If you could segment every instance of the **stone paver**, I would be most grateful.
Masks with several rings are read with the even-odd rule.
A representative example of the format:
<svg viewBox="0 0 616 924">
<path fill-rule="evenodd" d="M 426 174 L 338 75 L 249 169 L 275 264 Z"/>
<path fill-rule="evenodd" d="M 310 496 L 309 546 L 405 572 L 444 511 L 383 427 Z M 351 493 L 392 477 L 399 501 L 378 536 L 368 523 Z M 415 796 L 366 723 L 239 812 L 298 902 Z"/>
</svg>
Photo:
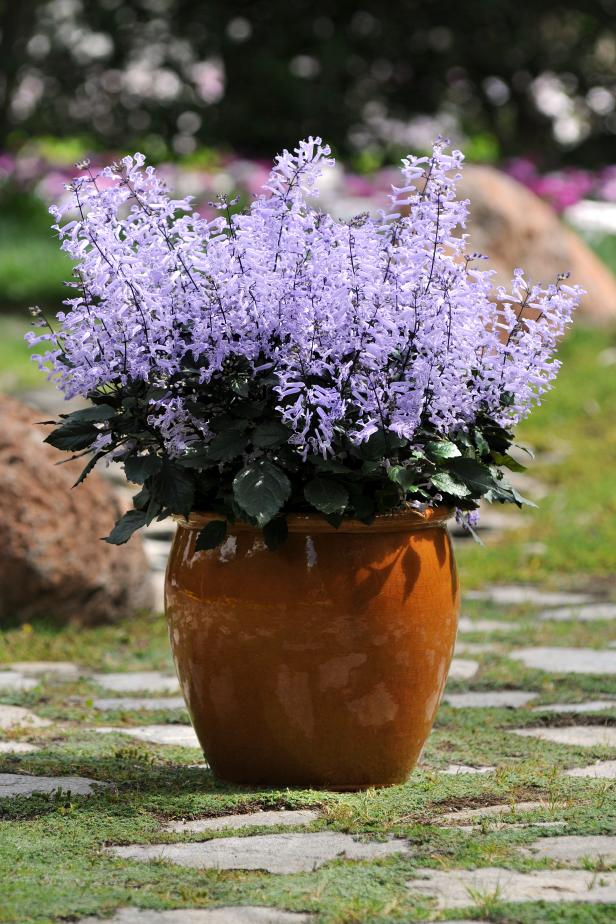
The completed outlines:
<svg viewBox="0 0 616 924">
<path fill-rule="evenodd" d="M 20 796 L 27 796 L 37 793 L 49 793 L 60 790 L 69 791 L 74 795 L 88 795 L 100 787 L 104 787 L 109 785 L 85 777 L 67 776 L 38 776 L 7 773 L 0 773 L 0 798 Z"/>
<path fill-rule="evenodd" d="M 202 869 L 208 868 L 223 869 L 265 870 L 277 874 L 286 874 L 311 871 L 334 859 L 360 860 L 375 859 L 409 851 L 408 841 L 391 839 L 385 842 L 361 842 L 354 839 L 351 835 L 333 832 L 296 833 L 261 835 L 249 837 L 227 837 L 196 843 L 122 846 L 107 848 L 110 853 L 123 858 L 143 861 L 164 860 L 184 866 Z"/>
<path fill-rule="evenodd" d="M 30 711 L 23 707 L 0 704 L 0 729 L 9 729 L 18 727 L 39 728 L 48 726 L 52 723 L 50 721 L 39 717 Z"/>
<path fill-rule="evenodd" d="M 468 774 L 482 774 L 494 772 L 496 768 L 491 766 L 485 767 L 475 767 L 458 764 L 451 764 L 444 770 L 440 771 L 440 772 L 451 775 Z"/>
<path fill-rule="evenodd" d="M 128 672 L 103 674 L 97 673 L 92 675 L 92 680 L 100 686 L 106 689 L 121 693 L 132 693 L 144 691 L 156 693 L 163 693 L 167 692 L 176 693 L 179 689 L 179 684 L 177 678 L 158 671 L 126 671 Z"/>
<path fill-rule="evenodd" d="M 596 675 L 616 675 L 616 651 L 612 651 L 565 647 L 538 647 L 522 649 L 510 653 L 509 657 L 522 662 L 526 667 L 545 671 L 556 674 L 566 673 Z"/>
<path fill-rule="evenodd" d="M 420 878 L 411 880 L 406 884 L 413 892 L 437 899 L 438 908 L 460 908 L 474 906 L 478 901 L 492 896 L 503 902 L 545 901 L 550 902 L 582 902 L 596 904 L 616 902 L 616 873 L 603 873 L 599 876 L 592 872 L 577 870 L 536 871 L 524 873 L 492 867 L 473 870 L 430 871 Z"/>
<path fill-rule="evenodd" d="M 5 754 L 17 754 L 34 752 L 40 750 L 37 746 L 25 742 L 9 741 L 0 741 L 0 755 Z"/>
<path fill-rule="evenodd" d="M 525 728 L 512 730 L 515 734 L 525 737 L 532 737 L 544 741 L 574 746 L 591 747 L 616 747 L 616 727 L 610 726 L 593 726 L 576 725 L 556 728 Z"/>
<path fill-rule="evenodd" d="M 577 593 L 555 592 L 549 592 L 541 591 L 533 586 L 517 585 L 496 585 L 481 591 L 468 592 L 464 595 L 466 599 L 473 600 L 487 601 L 502 605 L 528 605 L 549 607 L 582 605 L 592 603 L 592 598 L 587 595 Z"/>
<path fill-rule="evenodd" d="M 155 744 L 171 745 L 202 749 L 192 726 L 188 725 L 146 725 L 148 726 L 120 727 L 99 727 L 90 729 L 102 734 L 124 734 L 145 742 Z"/>
<path fill-rule="evenodd" d="M 485 817 L 518 817 L 519 815 L 547 808 L 546 804 L 538 801 L 528 801 L 515 803 L 505 803 L 458 810 L 449 812 L 436 816 L 435 821 L 440 822 L 462 822 L 472 821 Z"/>
<path fill-rule="evenodd" d="M 212 830 L 237 829 L 255 827 L 284 825 L 289 826 L 310 824 L 320 817 L 318 812 L 311 810 L 273 810 L 189 820 L 185 821 L 173 821 L 163 825 L 163 830 L 176 833 L 183 833 L 187 832 L 196 833 Z"/>
<path fill-rule="evenodd" d="M 475 655 L 496 652 L 500 647 L 494 643 L 477 643 L 457 641 L 455 647 L 455 655 Z"/>
<path fill-rule="evenodd" d="M 38 685 L 38 681 L 31 677 L 27 677 L 16 671 L 0 670 L 0 691 L 26 691 L 31 689 Z"/>
<path fill-rule="evenodd" d="M 264 906 L 226 906 L 207 909 L 185 909 L 158 911 L 148 909 L 126 908 L 117 910 L 113 917 L 98 918 L 90 917 L 80 920 L 77 924 L 310 924 L 315 920 L 312 915 L 296 912 L 290 912 Z"/>
<path fill-rule="evenodd" d="M 542 611 L 538 616 L 539 619 L 545 621 L 574 621 L 587 622 L 599 620 L 612 620 L 616 619 L 616 604 L 600 603 L 586 605 L 561 607 Z"/>
<path fill-rule="evenodd" d="M 601 860 L 605 863 L 610 864 L 616 863 L 616 836 L 601 835 L 595 836 L 562 835 L 539 839 L 525 848 L 524 852 L 536 858 L 549 858 L 559 862 L 577 864 L 586 858 Z"/>
<path fill-rule="evenodd" d="M 468 680 L 473 678 L 476 674 L 479 668 L 479 662 L 469 659 L 453 658 L 451 663 L 450 670 L 448 675 L 450 680 Z"/>
<path fill-rule="evenodd" d="M 455 708 L 516 708 L 524 706 L 536 698 L 539 694 L 532 692 L 508 690 L 504 691 L 469 692 L 445 695 L 444 700 L 451 706 Z"/>
<path fill-rule="evenodd" d="M 186 709 L 184 697 L 155 697 L 153 698 L 123 697 L 117 698 L 102 698 L 93 700 L 93 707 L 98 710 L 104 711 L 109 710 L 122 710 L 127 711 L 177 709 Z"/>
<path fill-rule="evenodd" d="M 586 767 L 574 768 L 565 771 L 566 775 L 573 777 L 597 779 L 616 779 L 616 760 L 609 761 L 598 761 Z"/>
<path fill-rule="evenodd" d="M 486 619 L 482 619 L 472 620 L 466 617 L 460 617 L 458 625 L 458 631 L 463 634 L 472 632 L 483 633 L 492 633 L 516 631 L 520 625 L 510 621 L 501 621 Z"/>
<path fill-rule="evenodd" d="M 83 674 L 76 664 L 66 661 L 33 661 L 31 662 L 16 662 L 6 665 L 7 669 L 14 670 L 27 676 L 53 676 L 64 679 L 76 679 Z"/>
<path fill-rule="evenodd" d="M 611 709 L 616 709 L 616 700 L 598 700 L 579 703 L 558 703 L 534 707 L 532 711 L 538 713 L 566 713 L 581 714 L 605 711 Z"/>
</svg>

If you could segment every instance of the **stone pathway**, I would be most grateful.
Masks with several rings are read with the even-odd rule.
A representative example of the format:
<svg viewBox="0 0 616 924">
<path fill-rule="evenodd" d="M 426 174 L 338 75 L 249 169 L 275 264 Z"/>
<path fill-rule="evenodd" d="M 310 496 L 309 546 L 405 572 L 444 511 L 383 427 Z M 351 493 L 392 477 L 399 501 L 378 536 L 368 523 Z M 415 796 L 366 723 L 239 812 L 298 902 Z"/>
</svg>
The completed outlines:
<svg viewBox="0 0 616 924">
<path fill-rule="evenodd" d="M 160 693 L 175 693 L 179 691 L 179 684 L 176 677 L 167 675 L 157 671 L 132 671 L 123 673 L 96 673 L 92 675 L 92 680 L 102 688 L 120 693 L 137 693 L 141 692 Z"/>
<path fill-rule="evenodd" d="M 460 617 L 458 625 L 458 631 L 462 634 L 466 634 L 474 632 L 481 633 L 505 633 L 515 631 L 519 628 L 516 623 L 509 621 L 504 621 L 488 619 L 472 619 L 465 617 Z"/>
<path fill-rule="evenodd" d="M 100 711 L 142 711 L 169 710 L 186 709 L 185 703 L 183 697 L 170 697 L 155 697 L 151 698 L 141 697 L 100 698 L 94 699 L 92 704 L 94 708 Z"/>
<path fill-rule="evenodd" d="M 479 668 L 479 664 L 476 660 L 455 658 L 455 656 L 452 660 L 449 673 L 449 680 L 470 680 L 475 676 Z"/>
<path fill-rule="evenodd" d="M 456 824 L 488 818 L 507 819 L 519 822 L 520 817 L 531 812 L 540 811 L 545 811 L 547 807 L 546 803 L 535 801 L 524 801 L 483 806 L 475 808 L 463 809 L 439 815 L 434 819 L 440 823 L 447 822 Z"/>
<path fill-rule="evenodd" d="M 97 788 L 105 787 L 107 784 L 91 779 L 74 776 L 61 776 L 55 777 L 37 776 L 6 773 L 0 773 L 0 799 L 18 796 L 27 796 L 37 793 L 69 792 L 73 795 L 89 795 Z"/>
<path fill-rule="evenodd" d="M 12 705 L 0 704 L 0 729 L 7 730 L 17 728 L 31 729 L 36 728 L 42 728 L 51 725 L 50 721 L 39 717 L 26 708 Z"/>
<path fill-rule="evenodd" d="M 540 706 L 535 707 L 532 711 L 538 713 L 575 714 L 583 714 L 606 711 L 612 709 L 616 709 L 616 700 L 598 700 L 579 703 L 557 703 Z"/>
<path fill-rule="evenodd" d="M 15 671 L 23 675 L 50 678 L 48 677 L 58 678 L 64 680 L 74 680 L 81 676 L 82 672 L 78 665 L 67 661 L 32 661 L 30 662 L 14 662 L 6 666 L 10 671 Z"/>
<path fill-rule="evenodd" d="M 16 671 L 10 671 L 0 670 L 0 693 L 11 691 L 17 691 L 30 690 L 38 685 L 38 681 L 32 677 L 28 677 Z"/>
<path fill-rule="evenodd" d="M 616 836 L 570 836 L 564 835 L 539 839 L 523 850 L 526 853 L 534 858 L 547 858 L 555 860 L 561 864 L 570 863 L 576 865 L 585 860 L 598 861 L 604 864 L 611 865 L 616 863 Z"/>
<path fill-rule="evenodd" d="M 146 725 L 142 726 L 110 727 L 97 727 L 90 729 L 100 734 L 117 734 L 126 735 L 148 743 L 195 748 L 202 750 L 196 735 L 191 725 Z"/>
<path fill-rule="evenodd" d="M 260 835 L 248 837 L 228 837 L 195 843 L 164 844 L 123 846 L 107 848 L 110 853 L 119 857 L 141 861 L 162 860 L 180 865 L 202 869 L 266 870 L 271 873 L 282 874 L 309 872 L 334 859 L 365 860 L 381 858 L 409 851 L 408 841 L 393 839 L 383 842 L 362 842 L 347 834 L 332 832 Z"/>
<path fill-rule="evenodd" d="M 616 604 L 595 603 L 593 604 L 578 606 L 569 606 L 546 610 L 538 614 L 538 618 L 543 621 L 567 621 L 590 622 L 600 620 L 612 620 L 616 619 Z"/>
<path fill-rule="evenodd" d="M 602 873 L 599 878 L 591 872 L 572 870 L 521 873 L 499 868 L 481 868 L 475 870 L 431 871 L 421 878 L 411 880 L 407 884 L 414 894 L 436 899 L 437 908 L 444 909 L 473 907 L 486 899 L 515 903 L 533 901 L 558 902 L 583 902 L 589 904 L 604 904 L 616 902 L 616 873 Z"/>
<path fill-rule="evenodd" d="M 526 705 L 537 697 L 538 693 L 512 690 L 505 691 L 483 692 L 472 692 L 453 694 L 446 694 L 444 701 L 455 708 L 518 708 Z"/>
<path fill-rule="evenodd" d="M 312 810 L 275 810 L 249 813 L 241 815 L 231 815 L 182 821 L 175 821 L 164 824 L 162 830 L 175 833 L 197 833 L 230 829 L 242 829 L 254 827 L 265 827 L 307 825 L 319 819 L 319 813 Z"/>
<path fill-rule="evenodd" d="M 466 599 L 471 600 L 485 601 L 506 606 L 523 606 L 528 605 L 538 607 L 574 606 L 593 603 L 592 598 L 587 595 L 575 593 L 553 592 L 544 592 L 532 586 L 516 585 L 500 585 L 487 588 L 481 591 L 469 592 L 465 594 Z"/>
<path fill-rule="evenodd" d="M 495 771 L 496 767 L 477 767 L 458 764 L 451 764 L 444 770 L 440 772 L 451 775 L 468 774 L 480 774 L 491 773 Z"/>
<path fill-rule="evenodd" d="M 499 646 L 494 643 L 476 643 L 457 640 L 455 647 L 455 655 L 479 655 L 488 653 L 499 652 Z"/>
<path fill-rule="evenodd" d="M 13 741 L 0 741 L 0 755 L 5 754 L 19 754 L 36 752 L 40 749 L 36 746 L 25 742 Z"/>
<path fill-rule="evenodd" d="M 616 760 L 610 760 L 606 761 L 598 761 L 586 767 L 575 768 L 565 771 L 568 776 L 580 778 L 599 779 L 616 779 Z"/>
<path fill-rule="evenodd" d="M 312 915 L 295 912 L 289 912 L 261 906 L 234 906 L 205 909 L 186 909 L 166 911 L 143 910 L 136 908 L 119 909 L 113 916 L 103 919 L 90 917 L 80 919 L 79 924 L 310 924 L 316 919 Z"/>
<path fill-rule="evenodd" d="M 566 673 L 596 675 L 616 675 L 616 651 L 561 647 L 539 647 L 522 649 L 513 652 L 508 656 L 516 660 L 522 662 L 526 667 L 556 674 Z"/>
<path fill-rule="evenodd" d="M 536 738 L 542 741 L 584 747 L 609 747 L 616 748 L 616 726 L 595 726 L 575 725 L 571 726 L 553 728 L 549 727 L 514 729 L 514 733 L 521 736 Z"/>
</svg>

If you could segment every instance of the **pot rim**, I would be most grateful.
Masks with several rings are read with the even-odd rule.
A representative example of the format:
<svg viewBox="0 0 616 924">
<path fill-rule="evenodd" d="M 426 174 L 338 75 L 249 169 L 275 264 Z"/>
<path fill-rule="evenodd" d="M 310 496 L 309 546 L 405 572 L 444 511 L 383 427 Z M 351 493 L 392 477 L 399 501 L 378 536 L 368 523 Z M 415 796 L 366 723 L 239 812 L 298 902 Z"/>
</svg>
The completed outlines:
<svg viewBox="0 0 616 924">
<path fill-rule="evenodd" d="M 337 529 L 319 514 L 287 514 L 288 533 L 319 534 L 332 534 L 411 532 L 432 528 L 446 528 L 446 522 L 453 514 L 453 509 L 446 507 L 427 507 L 422 513 L 414 508 L 391 514 L 377 515 L 370 525 L 354 519 L 344 519 Z M 182 528 L 193 530 L 201 529 L 213 521 L 223 521 L 224 517 L 216 513 L 203 511 L 193 511 L 188 518 L 173 514 L 172 519 Z M 229 524 L 228 530 L 230 534 L 238 532 L 260 532 L 262 528 L 240 521 Z"/>
</svg>

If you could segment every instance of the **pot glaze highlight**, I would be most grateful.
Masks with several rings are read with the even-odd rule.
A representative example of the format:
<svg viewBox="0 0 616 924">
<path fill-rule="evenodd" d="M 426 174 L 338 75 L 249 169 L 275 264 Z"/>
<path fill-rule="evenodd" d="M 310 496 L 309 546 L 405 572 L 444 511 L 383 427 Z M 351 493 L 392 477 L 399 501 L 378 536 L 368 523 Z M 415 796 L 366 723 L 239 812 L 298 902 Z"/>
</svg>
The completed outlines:
<svg viewBox="0 0 616 924">
<path fill-rule="evenodd" d="M 444 524 L 451 512 L 441 509 L 378 518 L 370 527 L 347 520 L 337 530 L 316 516 L 289 516 L 289 539 L 274 553 L 265 548 L 258 530 L 243 524 L 232 525 L 226 542 L 216 550 L 195 553 L 197 531 L 214 517 L 196 514 L 179 524 L 167 568 L 165 596 L 171 644 L 181 686 L 204 754 L 215 774 L 224 780 L 241 783 L 357 789 L 403 782 L 415 764 L 429 734 L 442 696 L 455 642 L 459 604 L 459 586 L 451 544 Z"/>
</svg>

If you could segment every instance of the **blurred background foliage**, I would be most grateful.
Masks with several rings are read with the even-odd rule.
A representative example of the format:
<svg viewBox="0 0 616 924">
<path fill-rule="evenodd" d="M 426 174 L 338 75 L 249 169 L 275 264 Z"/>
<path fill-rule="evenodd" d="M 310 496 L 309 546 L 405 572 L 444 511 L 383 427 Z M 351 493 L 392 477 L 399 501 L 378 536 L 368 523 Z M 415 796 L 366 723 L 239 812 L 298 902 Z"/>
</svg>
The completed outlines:
<svg viewBox="0 0 616 924">
<path fill-rule="evenodd" d="M 0 9 L 2 84 L 0 91 L 0 147 L 15 149 L 34 135 L 47 135 L 102 148 L 139 146 L 158 158 L 194 154 L 201 148 L 226 146 L 247 156 L 266 156 L 306 134 L 317 133 L 328 139 L 338 153 L 369 169 L 409 148 L 422 148 L 433 137 L 435 124 L 462 140 L 473 159 L 492 160 L 521 153 L 538 155 L 547 168 L 569 160 L 594 166 L 612 158 L 616 123 L 614 92 L 616 85 L 616 0 L 466 0 L 458 4 L 435 0 L 400 0 L 387 4 L 373 0 L 253 0 L 239 3 L 199 0 L 1 0 Z"/>
</svg>

